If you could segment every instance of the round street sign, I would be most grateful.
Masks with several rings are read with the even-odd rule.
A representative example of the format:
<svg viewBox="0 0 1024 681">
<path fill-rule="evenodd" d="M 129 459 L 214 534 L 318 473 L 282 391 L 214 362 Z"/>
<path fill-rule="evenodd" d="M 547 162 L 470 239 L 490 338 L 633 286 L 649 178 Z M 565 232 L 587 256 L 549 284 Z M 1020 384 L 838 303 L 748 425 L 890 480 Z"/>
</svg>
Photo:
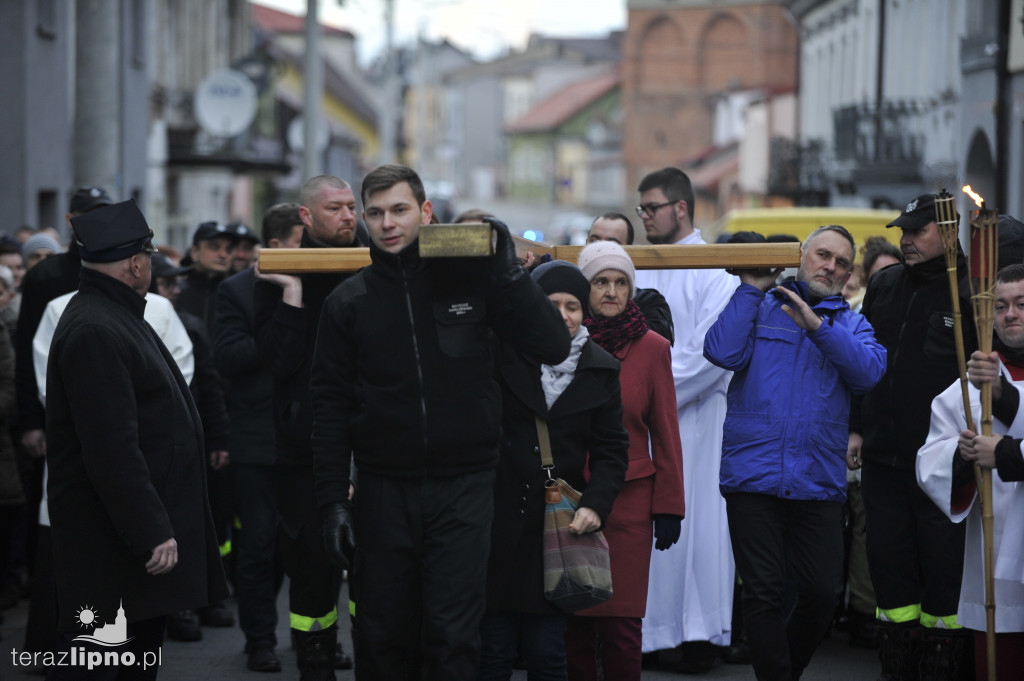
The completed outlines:
<svg viewBox="0 0 1024 681">
<path fill-rule="evenodd" d="M 223 69 L 214 72 L 207 76 L 197 88 L 194 103 L 194 111 L 197 121 L 202 129 L 209 134 L 218 137 L 233 137 L 245 131 L 253 121 L 257 107 L 257 94 L 255 86 L 245 74 L 235 70 Z"/>
</svg>

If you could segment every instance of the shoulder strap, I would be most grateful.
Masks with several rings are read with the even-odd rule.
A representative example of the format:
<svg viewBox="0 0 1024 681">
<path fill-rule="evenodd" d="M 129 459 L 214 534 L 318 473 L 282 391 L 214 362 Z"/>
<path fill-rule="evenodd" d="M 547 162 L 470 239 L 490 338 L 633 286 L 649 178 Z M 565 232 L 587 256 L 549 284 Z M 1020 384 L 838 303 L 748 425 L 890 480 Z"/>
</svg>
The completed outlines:
<svg viewBox="0 0 1024 681">
<path fill-rule="evenodd" d="M 547 422 L 538 415 L 535 415 L 535 419 L 541 456 L 542 468 L 549 470 L 549 476 L 554 467 Z"/>
</svg>

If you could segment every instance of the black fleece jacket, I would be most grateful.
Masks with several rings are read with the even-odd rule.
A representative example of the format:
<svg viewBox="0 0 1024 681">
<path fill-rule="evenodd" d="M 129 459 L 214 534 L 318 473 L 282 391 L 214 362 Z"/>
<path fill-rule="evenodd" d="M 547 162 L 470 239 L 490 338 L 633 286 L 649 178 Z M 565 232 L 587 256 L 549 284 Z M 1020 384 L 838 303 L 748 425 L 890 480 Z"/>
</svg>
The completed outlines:
<svg viewBox="0 0 1024 681">
<path fill-rule="evenodd" d="M 852 408 L 850 430 L 863 434 L 862 456 L 865 460 L 901 468 L 913 468 L 917 451 L 925 442 L 929 429 L 932 399 L 960 377 L 954 335 L 954 318 L 945 255 L 940 256 L 914 266 L 894 266 L 878 272 L 870 281 L 861 311 L 874 328 L 876 339 L 887 349 L 888 357 L 886 373 L 881 381 L 863 397 L 859 409 L 856 401 Z M 958 257 L 959 299 L 965 354 L 967 358 L 977 347 L 966 262 L 962 253 Z"/>
<path fill-rule="evenodd" d="M 370 245 L 372 264 L 338 287 L 326 300 L 320 322 L 310 384 L 314 412 L 313 445 L 318 504 L 322 506 L 347 500 L 351 457 L 359 471 L 393 477 L 447 477 L 496 468 L 498 462 L 501 413 L 500 389 L 494 379 L 491 332 L 537 363 L 558 364 L 569 354 L 569 336 L 561 316 L 536 284 L 525 274 L 507 286 L 496 283 L 492 259 L 420 259 L 416 240 L 396 256 Z"/>
</svg>

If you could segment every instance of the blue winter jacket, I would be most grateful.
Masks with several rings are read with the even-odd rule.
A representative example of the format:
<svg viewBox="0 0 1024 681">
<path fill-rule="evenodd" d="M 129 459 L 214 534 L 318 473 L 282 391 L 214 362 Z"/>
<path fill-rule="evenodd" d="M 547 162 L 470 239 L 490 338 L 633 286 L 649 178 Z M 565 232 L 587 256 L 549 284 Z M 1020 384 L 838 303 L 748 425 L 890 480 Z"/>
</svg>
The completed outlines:
<svg viewBox="0 0 1024 681">
<path fill-rule="evenodd" d="M 866 393 L 883 377 L 886 367 L 886 350 L 875 340 L 873 329 L 863 316 L 853 312 L 840 296 L 827 297 L 811 307 L 825 319 L 816 332 L 804 332 L 782 309 L 781 293 L 766 294 L 751 285 L 741 284 L 705 338 L 704 355 L 713 364 L 735 372 L 729 387 L 720 472 L 721 493 L 743 492 L 767 494 L 787 499 L 843 501 L 846 495 L 846 456 L 850 395 Z M 784 285 L 807 299 L 805 283 L 793 282 Z"/>
</svg>

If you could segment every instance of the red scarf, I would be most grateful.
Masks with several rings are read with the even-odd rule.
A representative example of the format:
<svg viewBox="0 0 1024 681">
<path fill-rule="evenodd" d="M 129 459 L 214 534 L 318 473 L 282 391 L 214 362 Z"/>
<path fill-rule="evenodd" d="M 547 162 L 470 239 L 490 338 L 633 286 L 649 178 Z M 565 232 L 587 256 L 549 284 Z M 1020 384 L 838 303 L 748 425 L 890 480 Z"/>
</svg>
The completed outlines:
<svg viewBox="0 0 1024 681">
<path fill-rule="evenodd" d="M 629 343 L 633 339 L 643 335 L 647 332 L 648 328 L 644 314 L 634 300 L 630 299 L 622 313 L 613 317 L 598 320 L 591 317 L 585 318 L 584 323 L 590 334 L 591 339 L 608 352 L 613 354 Z"/>
</svg>

